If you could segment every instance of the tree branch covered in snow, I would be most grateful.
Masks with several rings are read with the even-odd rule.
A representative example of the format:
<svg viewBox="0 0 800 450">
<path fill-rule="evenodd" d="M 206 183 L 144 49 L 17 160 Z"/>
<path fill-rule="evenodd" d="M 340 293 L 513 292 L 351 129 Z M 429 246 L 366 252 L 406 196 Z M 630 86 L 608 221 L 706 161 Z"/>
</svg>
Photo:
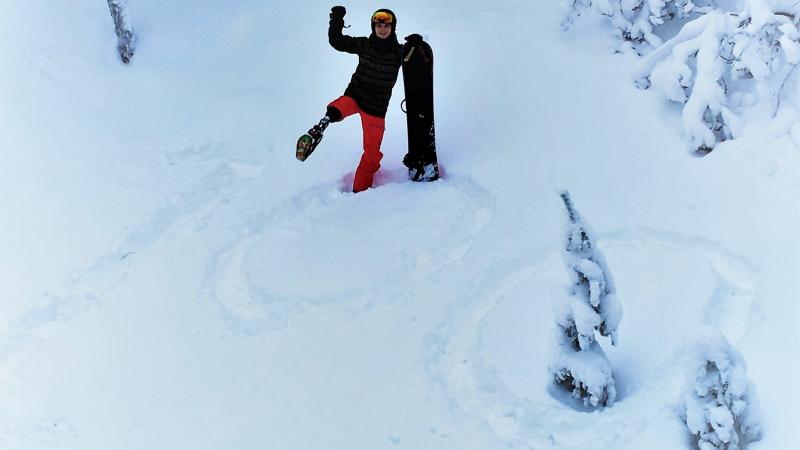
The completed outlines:
<svg viewBox="0 0 800 450">
<path fill-rule="evenodd" d="M 754 106 L 778 104 L 782 87 L 800 60 L 800 36 L 797 13 L 779 10 L 767 0 L 743 0 L 741 9 L 725 9 L 722 4 L 708 0 L 572 0 L 572 4 L 562 26 L 568 29 L 582 11 L 592 7 L 609 18 L 624 49 L 646 55 L 636 73 L 636 85 L 643 89 L 653 88 L 670 100 L 683 104 L 683 128 L 691 149 L 709 151 L 721 142 L 738 136 L 742 128 L 742 115 Z M 664 40 L 672 28 L 680 28 L 676 35 Z M 776 108 L 768 108 L 774 117 Z"/>
<path fill-rule="evenodd" d="M 126 25 L 125 21 L 124 10 L 119 0 L 107 0 L 111 15 L 114 22 L 117 39 L 117 48 L 122 62 L 127 64 L 133 56 L 135 47 L 135 37 L 131 28 Z"/>
<path fill-rule="evenodd" d="M 687 371 L 687 379 L 684 388 L 685 422 L 690 432 L 696 437 L 698 446 L 702 450 L 738 450 L 748 443 L 760 438 L 761 431 L 758 409 L 753 385 L 747 378 L 746 365 L 741 355 L 728 342 L 722 335 L 711 335 L 696 344 L 692 350 L 691 364 Z"/>
<path fill-rule="evenodd" d="M 554 313 L 557 324 L 550 366 L 555 382 L 569 390 L 574 397 L 583 399 L 585 405 L 605 406 L 615 402 L 616 390 L 610 365 L 597 340 L 597 334 L 610 337 L 613 345 L 617 342 L 617 329 L 622 316 L 622 309 L 616 298 L 614 282 L 602 254 L 598 249 L 589 226 L 574 208 L 569 193 L 561 192 L 567 215 L 565 246 L 562 255 L 571 283 L 556 302 Z"/>
</svg>

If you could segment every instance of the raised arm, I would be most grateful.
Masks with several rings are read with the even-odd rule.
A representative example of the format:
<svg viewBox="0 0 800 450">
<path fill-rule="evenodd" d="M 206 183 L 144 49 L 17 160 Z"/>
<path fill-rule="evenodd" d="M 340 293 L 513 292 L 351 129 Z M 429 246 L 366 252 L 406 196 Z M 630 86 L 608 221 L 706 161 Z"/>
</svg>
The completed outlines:
<svg viewBox="0 0 800 450">
<path fill-rule="evenodd" d="M 336 6 L 331 9 L 328 36 L 330 45 L 335 49 L 339 51 L 355 54 L 359 54 L 364 46 L 365 38 L 356 38 L 342 34 L 344 26 L 344 17 L 346 13 L 346 9 L 342 6 Z"/>
</svg>

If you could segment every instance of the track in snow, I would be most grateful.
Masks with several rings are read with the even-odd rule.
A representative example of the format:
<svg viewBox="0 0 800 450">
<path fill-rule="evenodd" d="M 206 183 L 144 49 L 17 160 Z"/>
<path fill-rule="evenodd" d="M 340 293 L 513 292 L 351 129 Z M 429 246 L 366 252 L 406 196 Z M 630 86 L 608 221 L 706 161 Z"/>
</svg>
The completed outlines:
<svg viewBox="0 0 800 450">
<path fill-rule="evenodd" d="M 351 194 L 342 194 L 328 182 L 290 197 L 271 209 L 260 212 L 248 219 L 214 255 L 206 271 L 206 293 L 219 303 L 236 327 L 248 332 L 279 329 L 298 319 L 333 321 L 342 320 L 394 299 L 411 296 L 428 280 L 436 277 L 447 266 L 458 263 L 479 238 L 494 214 L 491 197 L 470 179 L 457 179 L 429 184 L 389 183 L 355 197 Z M 419 230 L 414 240 L 397 240 L 398 231 Z"/>
<path fill-rule="evenodd" d="M 643 436 L 648 427 L 673 428 L 677 440 L 685 433 L 677 420 L 677 404 L 683 379 L 680 351 L 688 336 L 674 335 L 677 328 L 709 326 L 719 328 L 734 343 L 747 332 L 749 321 L 758 316 L 754 298 L 754 270 L 748 262 L 709 241 L 646 230 L 626 230 L 599 237 L 600 245 L 607 255 L 612 274 L 619 274 L 617 285 L 625 313 L 621 326 L 619 349 L 606 347 L 616 374 L 621 399 L 601 414 L 583 412 L 555 400 L 547 391 L 552 389 L 546 369 L 547 360 L 531 360 L 536 355 L 547 355 L 546 346 L 553 326 L 548 289 L 568 281 L 557 249 L 542 249 L 523 259 L 510 259 L 490 270 L 463 291 L 464 295 L 452 305 L 446 318 L 427 340 L 425 363 L 435 394 L 461 418 L 487 428 L 511 447 L 538 449 L 610 449 Z M 653 308 L 652 301 L 663 301 L 665 314 L 657 316 L 639 314 L 639 309 Z M 625 287 L 630 277 L 639 278 L 646 290 L 639 293 Z M 667 277 L 663 284 L 678 287 L 677 291 L 659 292 L 660 277 Z M 673 280 L 685 275 L 689 278 L 683 286 Z M 586 429 L 595 429 L 596 433 L 579 432 Z"/>
</svg>

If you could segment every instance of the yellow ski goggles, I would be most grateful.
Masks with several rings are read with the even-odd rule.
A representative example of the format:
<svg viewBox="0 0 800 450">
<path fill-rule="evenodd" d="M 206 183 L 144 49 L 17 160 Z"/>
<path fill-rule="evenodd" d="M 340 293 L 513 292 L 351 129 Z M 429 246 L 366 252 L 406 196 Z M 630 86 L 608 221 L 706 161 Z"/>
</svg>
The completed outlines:
<svg viewBox="0 0 800 450">
<path fill-rule="evenodd" d="M 381 11 L 377 11 L 372 17 L 372 23 L 382 23 L 389 24 L 394 23 L 394 16 L 387 12 Z"/>
</svg>

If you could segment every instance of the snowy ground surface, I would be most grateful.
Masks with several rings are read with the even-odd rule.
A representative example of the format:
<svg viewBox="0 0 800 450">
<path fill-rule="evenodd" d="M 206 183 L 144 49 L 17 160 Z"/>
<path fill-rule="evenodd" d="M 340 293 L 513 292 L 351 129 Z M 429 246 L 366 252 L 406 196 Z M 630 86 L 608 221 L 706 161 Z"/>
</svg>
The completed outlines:
<svg viewBox="0 0 800 450">
<path fill-rule="evenodd" d="M 765 437 L 748 448 L 770 450 L 798 448 L 800 338 L 798 240 L 799 145 L 783 125 L 753 122 L 745 135 L 701 159 L 688 156 L 680 131 L 680 111 L 650 92 L 636 90 L 629 75 L 636 58 L 614 53 L 606 21 L 584 16 L 570 33 L 560 31 L 560 2 L 386 2 L 398 15 L 400 36 L 420 32 L 436 51 L 437 143 L 446 178 L 433 184 L 411 184 L 404 179 L 405 127 L 399 82 L 388 114 L 384 164 L 377 188 L 358 195 L 343 193 L 360 155 L 360 124 L 354 119 L 330 127 L 319 150 L 305 164 L 294 160 L 294 142 L 344 89 L 357 61 L 326 44 L 328 3 L 242 0 L 234 2 L 129 0 L 129 17 L 140 39 L 130 67 L 117 62 L 111 21 L 105 1 L 0 3 L 0 205 L 0 449 L 33 449 L 684 449 L 692 443 L 679 417 L 682 350 L 702 329 L 717 328 L 744 354 L 763 409 Z M 618 348 L 606 347 L 618 381 L 619 402 L 602 412 L 581 412 L 551 396 L 546 353 L 552 327 L 551 292 L 569 281 L 559 255 L 563 216 L 557 188 L 569 188 L 577 207 L 597 231 L 624 309 Z M 366 35 L 373 2 L 347 3 L 350 35 Z"/>
</svg>

